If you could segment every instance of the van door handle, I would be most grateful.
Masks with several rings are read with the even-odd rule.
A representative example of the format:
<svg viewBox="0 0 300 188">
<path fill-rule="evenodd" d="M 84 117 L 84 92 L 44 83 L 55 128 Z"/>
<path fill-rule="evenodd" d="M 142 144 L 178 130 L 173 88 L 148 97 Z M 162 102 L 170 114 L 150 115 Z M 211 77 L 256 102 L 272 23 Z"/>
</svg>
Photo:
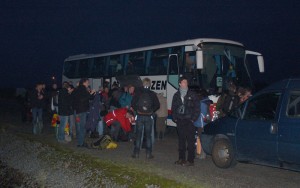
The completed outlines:
<svg viewBox="0 0 300 188">
<path fill-rule="evenodd" d="M 276 123 L 271 123 L 270 130 L 271 135 L 272 134 L 276 134 L 278 130 L 278 124 Z"/>
</svg>

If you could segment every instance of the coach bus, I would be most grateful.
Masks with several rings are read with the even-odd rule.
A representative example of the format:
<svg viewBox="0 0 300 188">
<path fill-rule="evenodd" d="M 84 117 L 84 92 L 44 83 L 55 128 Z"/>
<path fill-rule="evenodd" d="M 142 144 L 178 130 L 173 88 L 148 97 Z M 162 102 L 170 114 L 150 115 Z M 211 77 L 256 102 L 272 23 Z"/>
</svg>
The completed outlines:
<svg viewBox="0 0 300 188">
<path fill-rule="evenodd" d="M 189 86 L 196 88 L 203 88 L 209 90 L 211 94 L 220 93 L 226 88 L 228 81 L 233 81 L 239 86 L 252 86 L 251 76 L 253 76 L 251 66 L 253 71 L 253 62 L 248 62 L 255 60 L 255 67 L 256 72 L 264 72 L 264 64 L 263 57 L 260 53 L 246 50 L 243 44 L 230 40 L 206 38 L 195 39 L 131 49 L 99 54 L 86 54 L 71 56 L 64 60 L 62 81 L 72 81 L 74 84 L 82 78 L 89 78 L 90 82 L 91 88 L 96 90 L 106 82 L 112 83 L 119 78 L 121 82 L 130 78 L 134 83 L 136 79 L 142 79 L 148 76 L 152 81 L 152 90 L 158 93 L 163 93 L 167 100 L 169 112 L 171 108 L 172 97 L 178 88 L 178 78 L 183 75 L 189 79 Z M 174 124 L 169 117 L 166 124 L 173 126 Z"/>
</svg>

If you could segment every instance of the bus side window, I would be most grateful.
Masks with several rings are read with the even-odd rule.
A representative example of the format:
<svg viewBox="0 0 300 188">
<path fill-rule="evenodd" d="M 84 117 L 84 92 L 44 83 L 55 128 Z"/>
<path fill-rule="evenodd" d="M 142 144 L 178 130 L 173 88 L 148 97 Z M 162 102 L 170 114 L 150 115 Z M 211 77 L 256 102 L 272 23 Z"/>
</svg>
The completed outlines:
<svg viewBox="0 0 300 188">
<path fill-rule="evenodd" d="M 127 63 L 126 69 L 126 73 L 130 75 L 136 74 L 139 75 L 144 75 L 145 73 L 145 65 L 144 56 L 144 52 L 135 52 L 137 53 L 133 53 L 129 54 L 129 59 Z"/>
<path fill-rule="evenodd" d="M 195 52 L 189 52 L 185 53 L 185 72 L 193 72 L 193 71 L 196 67 L 196 57 Z"/>
<path fill-rule="evenodd" d="M 111 56 L 110 58 L 108 71 L 110 76 L 114 76 L 119 75 L 118 71 L 122 71 L 122 66 L 120 60 L 120 55 L 114 55 L 116 56 Z"/>
<path fill-rule="evenodd" d="M 153 50 L 152 55 L 151 53 L 150 63 L 148 67 L 148 74 L 151 75 L 163 75 L 167 74 L 168 55 L 168 49 L 161 49 L 157 50 Z"/>
<path fill-rule="evenodd" d="M 80 60 L 78 69 L 78 73 L 79 77 L 83 78 L 85 77 L 89 77 L 90 73 L 89 75 L 90 66 L 91 62 L 90 64 L 90 59 L 82 59 L 84 60 Z"/>
<path fill-rule="evenodd" d="M 127 71 L 126 71 L 128 75 L 130 75 L 135 74 L 136 70 L 135 71 L 135 67 L 132 61 L 129 60 L 127 63 Z"/>
<path fill-rule="evenodd" d="M 104 57 L 99 57 L 101 58 L 95 58 L 94 61 L 91 72 L 91 77 L 95 78 L 104 77 L 102 76 L 106 75 L 106 66 Z"/>
<path fill-rule="evenodd" d="M 64 64 L 64 75 L 69 78 L 75 78 L 76 76 L 76 69 L 78 62 L 79 61 L 66 61 Z"/>
</svg>

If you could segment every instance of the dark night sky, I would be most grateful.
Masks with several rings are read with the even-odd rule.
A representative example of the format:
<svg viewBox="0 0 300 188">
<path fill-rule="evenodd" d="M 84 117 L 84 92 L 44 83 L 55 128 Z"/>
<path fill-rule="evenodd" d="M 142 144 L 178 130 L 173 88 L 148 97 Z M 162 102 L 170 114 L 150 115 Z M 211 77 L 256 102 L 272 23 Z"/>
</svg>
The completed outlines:
<svg viewBox="0 0 300 188">
<path fill-rule="evenodd" d="M 100 53 L 131 48 L 203 37 L 222 38 L 233 40 L 243 43 L 247 49 L 260 52 L 264 55 L 266 72 L 256 78 L 270 82 L 289 77 L 292 74 L 300 75 L 300 0 L 269 0 L 235 1 L 231 0 L 213 1 L 194 0 L 190 1 L 176 0 L 171 1 L 161 0 L 112 0 L 108 1 L 90 0 L 2 0 L 0 4 L 0 43 L 1 63 L 0 74 L 1 82 L 0 87 L 28 87 L 39 81 L 49 82 L 52 75 L 61 77 L 63 60 L 68 56 L 85 53 Z"/>
</svg>

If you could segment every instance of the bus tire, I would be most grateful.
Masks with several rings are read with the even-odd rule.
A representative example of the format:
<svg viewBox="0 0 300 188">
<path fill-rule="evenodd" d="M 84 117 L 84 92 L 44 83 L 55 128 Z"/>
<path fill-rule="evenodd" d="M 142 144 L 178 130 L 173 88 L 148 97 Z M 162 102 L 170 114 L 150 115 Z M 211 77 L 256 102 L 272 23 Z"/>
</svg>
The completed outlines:
<svg viewBox="0 0 300 188">
<path fill-rule="evenodd" d="M 215 165 L 220 168 L 228 168 L 232 166 L 236 163 L 235 161 L 233 148 L 232 145 L 228 139 L 226 139 L 222 138 L 224 139 L 219 139 L 214 142 L 212 150 L 212 159 Z"/>
</svg>

